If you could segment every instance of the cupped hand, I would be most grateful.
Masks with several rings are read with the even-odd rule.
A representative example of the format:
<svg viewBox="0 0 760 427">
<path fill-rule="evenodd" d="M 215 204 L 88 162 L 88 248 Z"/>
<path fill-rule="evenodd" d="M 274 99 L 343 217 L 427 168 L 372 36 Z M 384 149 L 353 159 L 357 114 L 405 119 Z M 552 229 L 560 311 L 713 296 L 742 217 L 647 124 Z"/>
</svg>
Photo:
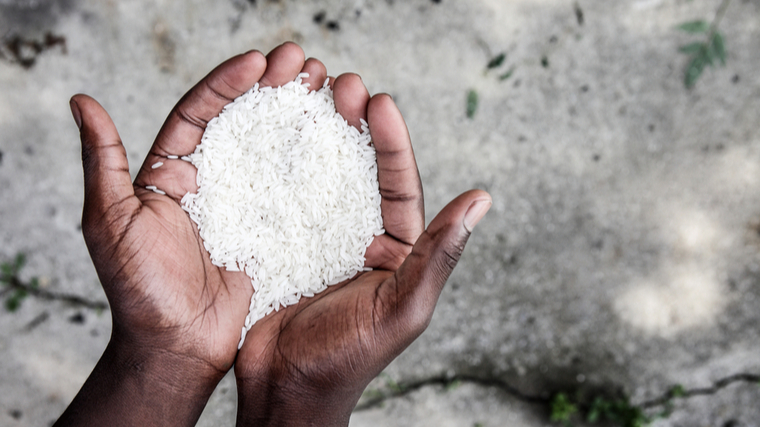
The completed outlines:
<svg viewBox="0 0 760 427">
<path fill-rule="evenodd" d="M 366 252 L 366 266 L 374 268 L 310 298 L 303 297 L 299 303 L 261 319 L 250 330 L 236 360 L 235 369 L 238 386 L 238 425 L 346 425 L 351 412 L 366 385 L 427 327 L 443 286 L 459 258 L 471 231 L 491 205 L 490 195 L 482 191 L 474 190 L 462 194 L 443 209 L 425 230 L 422 188 L 408 132 L 402 116 L 390 96 L 382 94 L 371 97 L 358 75 L 345 74 L 330 80 L 337 109 L 350 124 L 359 128 L 361 119 L 367 120 L 377 154 L 382 216 L 386 233 L 374 239 Z M 299 72 L 308 72 L 312 89 L 320 87 L 326 76 L 324 64 L 310 58 L 300 69 L 294 55 L 290 74 L 284 72 L 271 84 L 280 85 L 294 79 Z"/>
<path fill-rule="evenodd" d="M 212 264 L 194 223 L 181 207 L 181 198 L 188 192 L 196 192 L 196 168 L 180 158 L 193 152 L 199 143 L 208 121 L 219 114 L 224 106 L 259 82 L 263 86 L 279 84 L 285 75 L 292 79 L 305 64 L 303 51 L 295 44 L 284 44 L 265 56 L 256 50 L 234 57 L 216 68 L 185 95 L 171 112 L 157 136 L 135 180 L 131 182 L 126 153 L 114 124 L 104 109 L 87 95 L 76 95 L 71 100 L 71 108 L 81 134 L 85 189 L 82 229 L 89 251 L 110 305 L 113 319 L 113 333 L 103 358 L 63 418 L 75 424 L 77 411 L 88 404 L 106 399 L 100 383 L 115 382 L 128 385 L 124 393 L 142 395 L 158 408 L 142 405 L 119 415 L 102 410 L 104 417 L 129 424 L 129 417 L 147 408 L 156 413 L 141 419 L 171 418 L 176 408 L 169 408 L 173 392 L 182 406 L 170 424 L 194 423 L 217 383 L 232 366 L 253 290 L 249 278 L 243 273 L 229 272 Z M 136 379 L 130 382 L 115 377 L 114 370 Z M 149 396 L 148 390 L 156 385 L 160 390 L 161 396 Z"/>
</svg>

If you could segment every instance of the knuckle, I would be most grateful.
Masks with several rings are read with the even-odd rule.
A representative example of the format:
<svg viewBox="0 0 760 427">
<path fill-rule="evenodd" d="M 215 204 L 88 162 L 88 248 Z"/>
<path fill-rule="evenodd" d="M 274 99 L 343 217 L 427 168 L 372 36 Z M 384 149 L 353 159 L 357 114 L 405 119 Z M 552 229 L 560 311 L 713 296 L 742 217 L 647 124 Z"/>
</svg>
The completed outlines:
<svg viewBox="0 0 760 427">
<path fill-rule="evenodd" d="M 430 323 L 432 316 L 432 309 L 428 309 L 426 304 L 422 304 L 418 305 L 413 305 L 409 307 L 406 314 L 408 320 L 409 334 L 416 338 L 421 335 L 426 330 Z"/>
<path fill-rule="evenodd" d="M 447 279 L 451 272 L 456 266 L 464 250 L 466 239 L 458 239 L 452 242 L 449 242 L 443 245 L 439 254 L 436 258 L 436 272 L 441 275 L 444 281 Z"/>
</svg>

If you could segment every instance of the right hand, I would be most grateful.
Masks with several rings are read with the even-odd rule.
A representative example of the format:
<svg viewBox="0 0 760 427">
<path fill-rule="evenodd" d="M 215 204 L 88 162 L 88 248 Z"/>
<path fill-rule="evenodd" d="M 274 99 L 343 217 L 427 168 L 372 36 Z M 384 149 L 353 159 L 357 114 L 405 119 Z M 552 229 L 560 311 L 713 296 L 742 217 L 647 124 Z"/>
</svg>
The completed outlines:
<svg viewBox="0 0 760 427">
<path fill-rule="evenodd" d="M 443 209 L 425 230 L 422 188 L 408 131 L 401 115 L 390 96 L 382 94 L 371 97 L 357 75 L 345 74 L 331 81 L 337 111 L 358 129 L 361 118 L 367 120 L 377 154 L 382 214 L 386 234 L 376 236 L 366 252 L 366 266 L 374 268 L 310 298 L 304 297 L 295 305 L 282 309 L 259 320 L 249 331 L 234 365 L 238 388 L 238 425 L 347 425 L 349 417 L 364 388 L 427 327 L 442 289 L 459 258 L 472 229 L 491 206 L 491 198 L 485 191 L 473 190 L 462 194 Z M 300 72 L 309 72 L 311 87 L 319 88 L 326 77 L 325 66 L 313 59 Z M 299 71 L 293 65 L 291 74 L 282 76 L 281 84 L 294 79 Z"/>
</svg>

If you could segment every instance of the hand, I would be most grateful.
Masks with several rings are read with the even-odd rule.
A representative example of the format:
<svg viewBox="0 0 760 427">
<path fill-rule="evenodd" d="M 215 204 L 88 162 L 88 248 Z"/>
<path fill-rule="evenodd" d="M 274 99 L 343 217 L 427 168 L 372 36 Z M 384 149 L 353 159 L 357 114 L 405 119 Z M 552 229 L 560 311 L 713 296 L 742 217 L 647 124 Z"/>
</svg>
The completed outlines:
<svg viewBox="0 0 760 427">
<path fill-rule="evenodd" d="M 78 94 L 71 99 L 72 112 L 81 132 L 85 193 L 82 227 L 86 243 L 110 305 L 113 319 L 113 333 L 107 349 L 87 382 L 60 420 L 58 424 L 194 425 L 215 385 L 232 366 L 253 290 L 249 279 L 244 273 L 229 272 L 214 266 L 204 248 L 196 225 L 181 208 L 180 199 L 188 192 L 196 192 L 196 169 L 188 162 L 166 157 L 189 155 L 199 143 L 207 122 L 219 114 L 224 106 L 259 82 L 263 86 L 283 84 L 283 75 L 292 80 L 304 63 L 303 52 L 294 44 L 284 44 L 265 57 L 257 50 L 237 56 L 220 65 L 185 95 L 168 116 L 133 184 L 130 178 L 126 154 L 115 126 L 106 112 L 94 99 Z M 167 194 L 163 195 L 149 190 L 146 186 L 155 186 Z M 156 162 L 164 162 L 161 167 L 152 169 Z"/>
<path fill-rule="evenodd" d="M 366 266 L 375 268 L 310 298 L 303 297 L 299 303 L 261 319 L 250 330 L 234 364 L 238 387 L 238 425 L 347 425 L 350 414 L 366 385 L 427 327 L 443 286 L 458 260 L 471 231 L 491 205 L 490 195 L 482 191 L 474 190 L 461 195 L 444 208 L 425 230 L 422 188 L 407 128 L 399 111 L 390 97 L 382 94 L 371 97 L 357 75 L 345 74 L 331 81 L 336 107 L 349 124 L 359 127 L 360 118 L 367 120 L 377 153 L 382 215 L 386 234 L 375 237 L 366 254 Z M 299 72 L 308 72 L 310 87 L 319 88 L 326 77 L 325 65 L 316 60 L 303 61 L 294 52 L 288 55 L 290 73 L 283 73 L 271 84 L 280 85 L 294 79 Z"/>
</svg>

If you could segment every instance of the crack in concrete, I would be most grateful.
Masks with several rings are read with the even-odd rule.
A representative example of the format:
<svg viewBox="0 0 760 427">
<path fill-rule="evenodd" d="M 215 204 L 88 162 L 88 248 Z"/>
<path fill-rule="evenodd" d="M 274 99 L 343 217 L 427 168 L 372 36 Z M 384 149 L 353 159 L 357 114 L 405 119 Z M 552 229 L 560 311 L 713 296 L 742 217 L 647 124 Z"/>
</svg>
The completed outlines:
<svg viewBox="0 0 760 427">
<path fill-rule="evenodd" d="M 427 386 L 441 386 L 445 388 L 451 387 L 460 383 L 468 383 L 477 385 L 488 388 L 496 388 L 523 402 L 534 404 L 549 404 L 551 400 L 549 397 L 528 395 L 523 393 L 515 387 L 508 383 L 498 378 L 487 378 L 463 374 L 458 374 L 451 376 L 445 375 L 441 375 L 406 383 L 398 383 L 388 391 L 377 390 L 382 394 L 378 396 L 369 398 L 354 408 L 355 412 L 371 409 L 380 406 L 387 400 L 402 397 Z"/>
<path fill-rule="evenodd" d="M 109 308 L 108 303 L 101 301 L 95 301 L 72 294 L 58 293 L 51 292 L 44 289 L 36 288 L 24 283 L 15 276 L 10 276 L 6 283 L 9 289 L 22 290 L 30 295 L 44 300 L 53 301 L 61 301 L 76 306 L 84 307 L 95 310 L 105 310 Z"/>
<path fill-rule="evenodd" d="M 677 390 L 673 388 L 659 397 L 644 402 L 638 405 L 645 409 L 654 408 L 665 405 L 675 399 L 686 399 L 698 396 L 712 395 L 733 384 L 742 382 L 760 384 L 760 375 L 749 373 L 738 373 L 723 378 L 716 381 L 709 387 L 687 389 Z"/>
<path fill-rule="evenodd" d="M 487 378 L 469 375 L 459 375 L 445 376 L 441 375 L 406 383 L 397 383 L 388 390 L 377 390 L 381 395 L 368 398 L 363 402 L 355 407 L 354 412 L 367 410 L 381 406 L 385 401 L 405 396 L 413 392 L 428 386 L 440 386 L 447 388 L 460 383 L 467 383 L 489 388 L 496 388 L 524 403 L 550 405 L 552 397 L 528 395 L 523 393 L 518 389 L 510 384 L 498 378 Z M 645 401 L 637 406 L 643 409 L 652 409 L 667 405 L 677 399 L 686 399 L 698 396 L 706 396 L 713 395 L 725 388 L 736 383 L 751 383 L 760 384 L 760 374 L 746 373 L 737 373 L 715 381 L 712 386 L 708 387 L 685 389 L 678 387 L 673 387 L 658 397 Z"/>
</svg>

